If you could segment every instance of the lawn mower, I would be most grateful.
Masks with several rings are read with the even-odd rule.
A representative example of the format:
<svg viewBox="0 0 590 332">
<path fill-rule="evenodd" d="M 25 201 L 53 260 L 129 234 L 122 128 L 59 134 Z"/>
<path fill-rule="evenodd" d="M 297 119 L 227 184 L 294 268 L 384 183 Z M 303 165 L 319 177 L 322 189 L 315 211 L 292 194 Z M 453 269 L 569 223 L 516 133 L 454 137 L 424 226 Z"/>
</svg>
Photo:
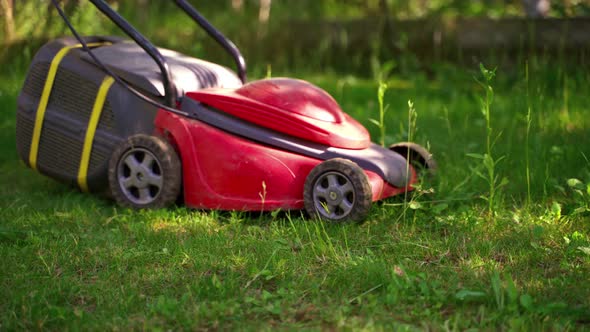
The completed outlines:
<svg viewBox="0 0 590 332">
<path fill-rule="evenodd" d="M 18 100 L 16 131 L 18 154 L 25 164 L 36 171 L 89 192 L 105 192 L 122 206 L 140 209 L 166 207 L 180 200 L 190 208 L 251 211 L 304 209 L 309 216 L 335 222 L 362 221 L 366 217 L 373 202 L 413 190 L 421 170 L 434 170 L 435 162 L 425 148 L 413 143 L 401 143 L 385 148 L 371 142 L 368 131 L 343 111 L 328 93 L 305 81 L 287 78 L 275 78 L 246 82 L 246 63 L 238 48 L 185 0 L 174 0 L 175 4 L 189 16 L 229 53 L 237 65 L 237 74 L 223 66 L 154 46 L 103 0 L 88 0 L 129 36 L 130 40 L 117 37 L 93 36 L 81 37 L 69 21 L 56 0 L 51 0 L 74 36 L 53 40 L 42 47 L 34 57 Z"/>
</svg>

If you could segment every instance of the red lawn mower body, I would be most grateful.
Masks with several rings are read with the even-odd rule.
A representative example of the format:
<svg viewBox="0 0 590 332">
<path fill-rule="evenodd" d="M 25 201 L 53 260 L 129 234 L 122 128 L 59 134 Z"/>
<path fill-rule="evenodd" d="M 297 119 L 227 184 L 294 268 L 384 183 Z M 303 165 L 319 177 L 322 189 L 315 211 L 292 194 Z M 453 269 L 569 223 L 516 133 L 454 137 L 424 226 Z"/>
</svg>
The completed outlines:
<svg viewBox="0 0 590 332">
<path fill-rule="evenodd" d="M 183 167 L 184 200 L 189 207 L 230 210 L 254 210 L 303 209 L 303 184 L 309 174 L 322 160 L 260 144 L 226 132 L 199 121 L 186 118 L 160 110 L 155 121 L 158 132 L 174 143 L 180 153 Z M 306 82 L 292 79 L 268 79 L 247 84 L 238 89 L 208 89 L 185 94 L 187 98 L 215 107 L 242 119 L 286 134 L 329 146 L 347 149 L 367 149 L 371 144 L 369 135 L 365 128 L 341 110 L 335 100 L 324 91 Z M 372 201 L 380 200 L 412 189 L 411 184 L 417 180 L 414 169 L 410 167 L 411 181 L 407 188 L 394 187 L 374 172 L 366 171 L 372 189 Z"/>
</svg>

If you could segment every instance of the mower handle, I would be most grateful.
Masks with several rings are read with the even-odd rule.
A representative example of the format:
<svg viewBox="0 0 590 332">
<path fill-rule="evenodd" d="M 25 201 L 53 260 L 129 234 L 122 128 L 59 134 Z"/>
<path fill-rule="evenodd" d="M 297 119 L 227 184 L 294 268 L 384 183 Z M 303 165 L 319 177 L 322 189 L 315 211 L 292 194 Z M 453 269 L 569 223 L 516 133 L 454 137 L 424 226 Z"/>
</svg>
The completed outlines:
<svg viewBox="0 0 590 332">
<path fill-rule="evenodd" d="M 119 14 L 114 10 L 103 0 L 88 0 L 112 21 L 137 43 L 157 64 L 162 74 L 164 87 L 166 105 L 173 108 L 176 107 L 177 90 L 172 79 L 172 76 L 168 64 L 166 60 L 154 45 L 150 43 L 150 42 Z"/>
<path fill-rule="evenodd" d="M 244 58 L 235 44 L 227 38 L 218 30 L 202 15 L 191 5 L 185 0 L 174 0 L 175 4 L 180 8 L 188 15 L 216 41 L 232 56 L 238 68 L 238 75 L 242 83 L 246 84 L 246 63 Z"/>
</svg>

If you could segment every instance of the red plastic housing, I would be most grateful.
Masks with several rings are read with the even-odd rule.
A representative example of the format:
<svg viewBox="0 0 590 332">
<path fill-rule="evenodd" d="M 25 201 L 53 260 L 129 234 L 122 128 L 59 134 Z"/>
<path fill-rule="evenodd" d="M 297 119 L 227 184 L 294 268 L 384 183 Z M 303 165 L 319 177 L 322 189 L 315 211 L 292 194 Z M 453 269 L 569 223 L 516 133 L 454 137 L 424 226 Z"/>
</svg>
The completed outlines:
<svg viewBox="0 0 590 332">
<path fill-rule="evenodd" d="M 370 146 L 370 135 L 364 127 L 341 110 L 336 101 L 327 93 L 321 89 L 305 81 L 283 78 L 275 78 L 251 82 L 237 89 L 208 89 L 187 93 L 188 97 L 225 112 L 258 125 L 279 131 L 286 134 L 329 146 L 350 149 L 363 149 Z"/>
<path fill-rule="evenodd" d="M 185 205 L 195 208 L 230 210 L 252 210 L 299 209 L 303 208 L 303 194 L 304 182 L 311 169 L 323 161 L 262 145 L 225 132 L 201 122 L 160 110 L 155 121 L 157 131 L 175 145 L 182 161 Z M 404 192 L 404 188 L 396 188 L 391 186 L 375 173 L 367 171 L 373 194 L 373 202 Z"/>
</svg>

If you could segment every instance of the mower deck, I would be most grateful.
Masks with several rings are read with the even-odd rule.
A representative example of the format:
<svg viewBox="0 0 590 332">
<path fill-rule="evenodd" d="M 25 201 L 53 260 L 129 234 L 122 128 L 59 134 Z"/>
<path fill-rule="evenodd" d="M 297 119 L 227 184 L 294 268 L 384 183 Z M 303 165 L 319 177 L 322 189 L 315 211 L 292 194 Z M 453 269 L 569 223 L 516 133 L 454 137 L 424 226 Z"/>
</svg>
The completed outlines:
<svg viewBox="0 0 590 332">
<path fill-rule="evenodd" d="M 275 78 L 246 83 L 246 64 L 236 46 L 219 32 L 185 0 L 173 0 L 232 56 L 238 67 L 237 75 L 222 66 L 154 46 L 102 0 L 89 0 L 127 34 L 135 43 L 115 37 L 79 37 L 56 0 L 51 1 L 77 38 L 61 38 L 45 44 L 34 57 L 18 101 L 16 129 L 18 155 L 31 168 L 58 180 L 76 185 L 83 191 L 106 192 L 122 206 L 134 208 L 157 208 L 169 206 L 183 196 L 186 205 L 195 208 L 237 210 L 305 209 L 308 215 L 335 222 L 363 220 L 368 214 L 372 203 L 414 189 L 420 167 L 433 169 L 435 164 L 427 150 L 414 143 L 398 143 L 387 149 L 371 143 L 368 131 L 359 123 L 341 110 L 338 104 L 328 93 L 305 81 L 286 78 Z"/>
</svg>

